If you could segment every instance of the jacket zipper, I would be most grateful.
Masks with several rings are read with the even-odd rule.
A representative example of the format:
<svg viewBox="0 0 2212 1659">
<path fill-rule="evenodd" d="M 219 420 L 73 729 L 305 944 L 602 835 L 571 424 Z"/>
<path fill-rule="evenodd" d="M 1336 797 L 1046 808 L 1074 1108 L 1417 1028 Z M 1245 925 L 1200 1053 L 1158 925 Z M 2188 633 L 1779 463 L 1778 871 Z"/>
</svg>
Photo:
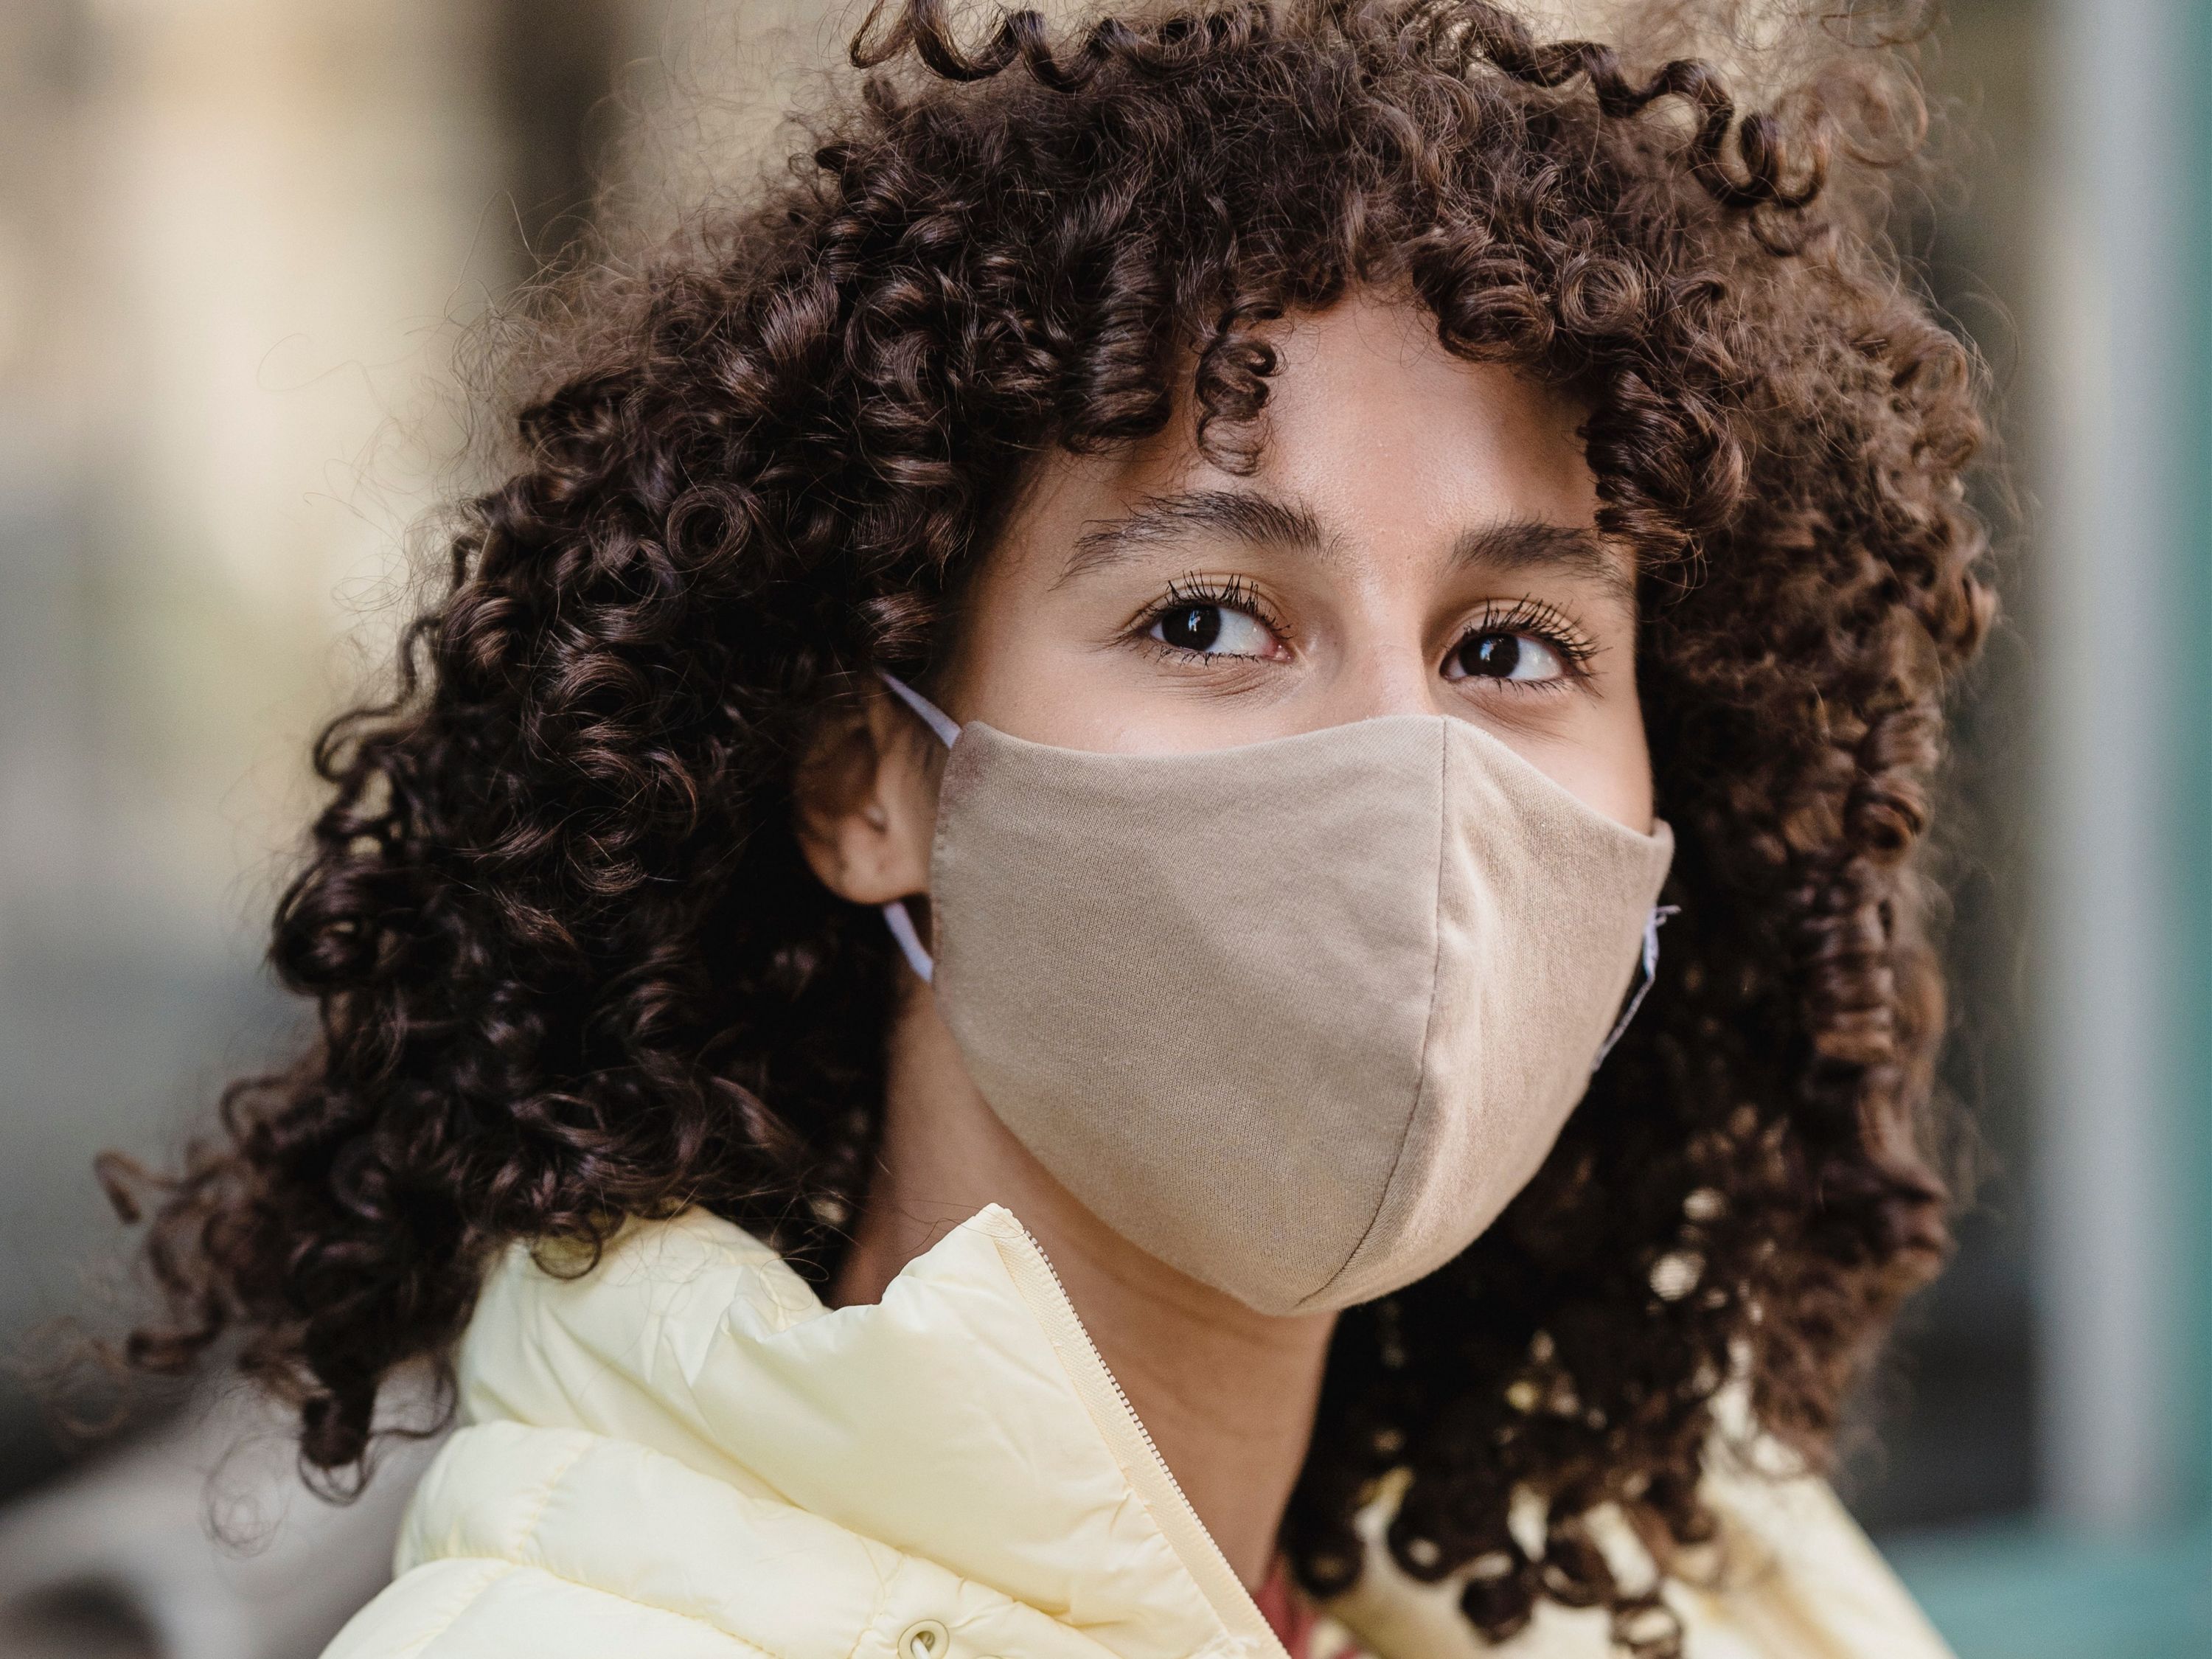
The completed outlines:
<svg viewBox="0 0 2212 1659">
<path fill-rule="evenodd" d="M 1290 1659 L 1286 1650 L 1212 1539 L 1076 1312 L 1055 1267 L 1032 1234 L 1012 1213 L 995 1205 L 991 1230 L 1003 1248 L 1019 1258 L 1008 1264 L 1064 1361 L 1094 1419 L 1123 1443 L 1120 1449 L 1139 1491 L 1160 1520 L 1168 1542 L 1234 1640 L 1267 1659 Z M 1023 1266 L 1042 1271 L 1023 1273 Z"/>
</svg>

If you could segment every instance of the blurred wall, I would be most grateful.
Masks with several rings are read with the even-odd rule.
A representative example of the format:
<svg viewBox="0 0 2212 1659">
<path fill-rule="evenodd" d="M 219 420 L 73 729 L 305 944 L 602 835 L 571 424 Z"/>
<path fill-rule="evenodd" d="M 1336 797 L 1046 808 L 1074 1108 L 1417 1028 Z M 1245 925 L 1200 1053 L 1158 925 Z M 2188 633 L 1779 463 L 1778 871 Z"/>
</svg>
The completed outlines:
<svg viewBox="0 0 2212 1659">
<path fill-rule="evenodd" d="M 1954 1020 L 1939 1078 L 1948 1135 L 1969 1177 L 1970 1201 L 1956 1224 L 1960 1249 L 1942 1279 L 1908 1308 L 1887 1359 L 1867 1384 L 1846 1447 L 1841 1487 L 1863 1521 L 1879 1529 L 1930 1527 L 2027 1510 L 2038 1498 L 2036 1441 L 2042 1401 L 2036 1352 L 2033 1199 L 2039 1104 L 2030 933 L 2035 900 L 2039 570 L 2033 550 L 2040 465 L 2037 445 L 2039 229 L 2046 214 L 2048 106 L 2041 96 L 2046 17 L 2036 0 L 1955 0 L 1925 64 L 1940 187 L 1903 197 L 1896 234 L 1935 304 L 1984 357 L 1995 405 L 1991 471 L 1978 480 L 1975 501 L 1995 530 L 2002 618 L 1954 712 L 1953 750 L 1944 781 L 1933 867 L 1953 988 Z"/>
<path fill-rule="evenodd" d="M 589 225 L 597 177 L 638 222 L 665 224 L 711 187 L 753 175 L 759 143 L 844 35 L 841 7 L 797 0 L 6 0 L 0 14 L 0 1335 L 36 1363 L 55 1352 L 40 1322 L 66 1312 L 112 1326 L 118 1232 L 91 1181 L 90 1156 L 109 1145 L 159 1156 L 204 1122 L 223 1079 L 285 1051 L 299 1022 L 258 970 L 266 919 L 313 798 L 304 762 L 316 726 L 383 665 L 415 583 L 408 530 L 429 504 L 465 485 L 470 414 L 454 367 L 472 323 Z M 64 1455 L 21 1383 L 0 1372 L 0 1492 L 34 1479 Z"/>
<path fill-rule="evenodd" d="M 269 1051 L 278 1019 L 255 970 L 263 917 L 305 804 L 305 739 L 387 629 L 400 535 L 457 447 L 444 381 L 453 329 L 518 268 L 489 73 L 493 19 L 449 0 L 10 0 L 0 16 L 0 1326 L 11 1332 L 77 1303 L 116 1235 L 90 1183 L 88 1155 L 106 1143 L 160 1150 L 204 1114 L 223 1073 Z M 6 1453 L 21 1479 L 48 1455 L 15 1401 Z"/>
</svg>

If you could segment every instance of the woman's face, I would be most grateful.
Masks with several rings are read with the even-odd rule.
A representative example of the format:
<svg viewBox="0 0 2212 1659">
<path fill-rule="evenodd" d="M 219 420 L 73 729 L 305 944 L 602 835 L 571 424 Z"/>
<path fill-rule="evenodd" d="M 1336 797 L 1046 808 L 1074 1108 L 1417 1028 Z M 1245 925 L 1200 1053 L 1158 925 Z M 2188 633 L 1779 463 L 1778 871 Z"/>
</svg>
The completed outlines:
<svg viewBox="0 0 2212 1659">
<path fill-rule="evenodd" d="M 1591 806 L 1640 831 L 1651 828 L 1653 788 L 1634 673 L 1635 586 L 1628 556 L 1595 532 L 1595 496 L 1572 403 L 1500 367 L 1465 363 L 1443 350 L 1424 314 L 1367 296 L 1284 328 L 1258 471 L 1242 477 L 1212 466 L 1191 443 L 1187 417 L 1130 454 L 1054 458 L 1025 492 L 969 592 L 943 700 L 951 713 L 1038 743 L 1102 751 L 1201 750 L 1248 744 L 1376 716 L 1435 713 L 1477 722 Z"/>
</svg>

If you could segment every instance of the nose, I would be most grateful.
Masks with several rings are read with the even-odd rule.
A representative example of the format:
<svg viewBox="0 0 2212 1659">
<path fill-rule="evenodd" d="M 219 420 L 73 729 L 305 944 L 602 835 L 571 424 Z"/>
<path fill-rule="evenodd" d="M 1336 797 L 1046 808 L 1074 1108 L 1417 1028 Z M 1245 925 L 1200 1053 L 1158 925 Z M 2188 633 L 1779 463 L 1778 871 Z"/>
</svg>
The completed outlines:
<svg viewBox="0 0 2212 1659">
<path fill-rule="evenodd" d="M 1382 618 L 1369 618 L 1357 624 L 1339 657 L 1335 672 L 1328 676 L 1314 724 L 1317 726 L 1399 714 L 1433 714 L 1443 712 L 1441 679 L 1427 659 L 1427 652 L 1416 629 L 1389 625 Z"/>
</svg>

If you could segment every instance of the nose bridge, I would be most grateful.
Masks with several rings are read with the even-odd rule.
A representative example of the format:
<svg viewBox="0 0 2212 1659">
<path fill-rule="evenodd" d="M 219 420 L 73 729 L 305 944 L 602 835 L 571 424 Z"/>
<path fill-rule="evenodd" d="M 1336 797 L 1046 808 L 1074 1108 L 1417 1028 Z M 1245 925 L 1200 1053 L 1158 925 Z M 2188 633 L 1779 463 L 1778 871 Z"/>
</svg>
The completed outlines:
<svg viewBox="0 0 2212 1659">
<path fill-rule="evenodd" d="M 1427 714 L 1438 712 L 1435 679 L 1418 622 L 1406 614 L 1401 596 L 1378 592 L 1354 609 L 1346 628 L 1333 713 L 1345 720 L 1407 714 Z"/>
</svg>

